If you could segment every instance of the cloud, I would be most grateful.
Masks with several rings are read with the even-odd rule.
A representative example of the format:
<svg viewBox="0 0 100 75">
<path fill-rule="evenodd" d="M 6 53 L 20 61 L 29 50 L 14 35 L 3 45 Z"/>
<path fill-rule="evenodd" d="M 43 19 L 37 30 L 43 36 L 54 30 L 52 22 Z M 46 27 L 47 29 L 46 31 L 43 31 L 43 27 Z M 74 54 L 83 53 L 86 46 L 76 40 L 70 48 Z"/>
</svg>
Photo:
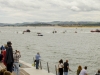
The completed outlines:
<svg viewBox="0 0 100 75">
<path fill-rule="evenodd" d="M 91 0 L 93 1 L 89 0 L 66 0 L 68 1 L 64 0 L 41 0 L 43 1 L 39 0 L 0 0 L 0 7 L 2 7 L 11 9 L 15 10 L 13 9 L 18 10 L 20 10 L 24 11 L 29 10 L 29 11 L 33 9 L 33 10 L 36 9 L 34 10 L 38 9 L 36 10 L 40 9 L 44 9 L 48 10 L 51 9 L 57 9 L 58 7 L 59 10 L 65 8 L 68 10 L 73 10 L 73 8 L 76 9 L 76 8 L 81 10 L 82 12 L 82 10 L 85 11 L 91 10 L 92 11 L 96 10 L 99 11 L 100 10 L 99 6 L 100 8 L 100 2 L 99 4 L 100 1 L 98 0 Z M 46 8 L 49 8 L 47 9 Z"/>
<path fill-rule="evenodd" d="M 85 20 L 84 19 L 84 16 L 82 16 L 81 17 L 77 15 L 81 14 L 80 15 L 88 14 L 88 16 L 85 16 L 85 18 L 88 19 L 94 15 L 97 16 L 100 14 L 96 15 L 95 14 L 96 12 L 100 13 L 100 0 L 0 0 L 0 14 L 3 16 L 0 16 L 0 18 L 9 18 L 12 20 L 13 18 L 13 22 L 17 22 L 32 21 L 46 21 L 61 20 L 61 21 L 68 20 L 76 20 L 75 18 L 73 17 L 80 18 L 81 19 L 78 19 L 77 20 Z M 7 20 L 2 20 L 2 22 L 7 22 Z M 97 20 L 96 18 L 93 20 Z M 0 20 L 1 23 L 1 19 Z M 10 20 L 9 22 L 11 22 Z"/>
<path fill-rule="evenodd" d="M 100 5 L 100 3 L 98 3 L 98 0 L 93 1 L 95 0 L 90 1 L 92 0 L 80 0 L 82 1 L 78 0 L 77 1 L 77 5 L 75 6 L 81 10 L 79 11 L 100 11 L 100 7 L 99 9 Z"/>
<path fill-rule="evenodd" d="M 78 7 L 74 6 L 73 7 L 72 5 L 71 10 L 76 11 L 80 11 L 80 9 Z"/>
</svg>

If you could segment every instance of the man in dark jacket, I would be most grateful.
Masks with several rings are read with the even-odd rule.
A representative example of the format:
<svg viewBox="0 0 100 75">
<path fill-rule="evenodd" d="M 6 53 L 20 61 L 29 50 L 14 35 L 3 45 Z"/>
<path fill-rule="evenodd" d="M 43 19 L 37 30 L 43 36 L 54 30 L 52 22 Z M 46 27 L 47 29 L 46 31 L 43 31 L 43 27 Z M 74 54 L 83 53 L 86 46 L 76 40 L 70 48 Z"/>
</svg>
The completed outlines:
<svg viewBox="0 0 100 75">
<path fill-rule="evenodd" d="M 6 53 L 5 60 L 7 71 L 8 71 L 12 72 L 13 62 L 14 62 L 13 55 L 13 50 L 11 45 L 13 44 L 9 41 L 7 43 L 8 48 L 7 46 Z"/>
</svg>

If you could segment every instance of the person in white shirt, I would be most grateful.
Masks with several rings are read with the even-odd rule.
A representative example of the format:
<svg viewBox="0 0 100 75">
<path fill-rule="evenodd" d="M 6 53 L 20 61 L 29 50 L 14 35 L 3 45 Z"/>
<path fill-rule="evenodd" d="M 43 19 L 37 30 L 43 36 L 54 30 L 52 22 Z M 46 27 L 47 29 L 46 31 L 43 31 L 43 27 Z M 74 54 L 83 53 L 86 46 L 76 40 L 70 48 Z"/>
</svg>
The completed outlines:
<svg viewBox="0 0 100 75">
<path fill-rule="evenodd" d="M 87 66 L 85 66 L 84 69 L 82 69 L 79 75 L 88 75 L 87 72 Z"/>
<path fill-rule="evenodd" d="M 58 66 L 59 74 L 59 75 L 63 75 L 63 61 L 62 58 L 59 62 Z"/>
<path fill-rule="evenodd" d="M 20 52 L 16 50 L 16 51 L 13 56 L 14 60 L 14 65 L 13 63 L 14 67 L 14 72 L 15 70 L 16 75 L 20 75 L 19 72 L 19 59 L 21 56 Z"/>
</svg>

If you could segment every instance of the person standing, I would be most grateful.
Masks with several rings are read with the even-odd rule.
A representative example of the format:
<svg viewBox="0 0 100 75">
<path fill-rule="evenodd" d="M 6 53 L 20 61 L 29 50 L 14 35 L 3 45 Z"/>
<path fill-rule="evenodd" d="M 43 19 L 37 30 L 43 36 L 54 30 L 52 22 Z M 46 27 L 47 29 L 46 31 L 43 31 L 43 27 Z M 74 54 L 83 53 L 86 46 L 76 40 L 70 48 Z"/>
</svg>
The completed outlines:
<svg viewBox="0 0 100 75">
<path fill-rule="evenodd" d="M 68 70 L 71 71 L 70 67 L 69 69 L 69 64 L 67 59 L 65 63 L 64 61 L 64 75 L 68 75 Z"/>
<path fill-rule="evenodd" d="M 40 56 L 39 51 L 35 57 L 36 61 L 36 69 L 39 69 L 39 64 Z"/>
<path fill-rule="evenodd" d="M 2 62 L 3 58 L 3 54 L 1 50 L 0 58 L 0 62 Z"/>
<path fill-rule="evenodd" d="M 2 50 L 3 57 L 3 61 L 2 59 L 4 65 L 6 66 L 6 63 L 4 62 L 6 54 L 7 45 L 5 43 L 4 48 L 5 46 L 5 50 Z"/>
<path fill-rule="evenodd" d="M 85 66 L 84 69 L 82 69 L 79 75 L 88 75 L 87 72 L 87 66 Z"/>
<path fill-rule="evenodd" d="M 94 75 L 100 75 L 100 69 L 98 69 L 98 72 Z"/>
<path fill-rule="evenodd" d="M 61 59 L 59 62 L 58 67 L 59 71 L 59 75 L 63 75 L 63 66 L 64 68 L 63 64 L 63 60 Z"/>
<path fill-rule="evenodd" d="M 6 64 L 7 71 L 8 71 L 12 72 L 13 62 L 14 62 L 13 55 L 13 50 L 11 45 L 12 45 L 11 41 L 9 41 L 8 40 L 7 45 L 6 53 L 4 61 Z"/>
<path fill-rule="evenodd" d="M 1 50 L 5 50 L 5 47 L 2 45 L 0 48 Z"/>
<path fill-rule="evenodd" d="M 14 70 L 16 74 L 17 75 L 19 75 L 19 59 L 21 56 L 20 52 L 18 51 L 16 51 L 13 56 L 14 58 Z"/>
<path fill-rule="evenodd" d="M 79 75 L 82 69 L 82 68 L 79 64 L 77 71 L 77 75 Z"/>
</svg>

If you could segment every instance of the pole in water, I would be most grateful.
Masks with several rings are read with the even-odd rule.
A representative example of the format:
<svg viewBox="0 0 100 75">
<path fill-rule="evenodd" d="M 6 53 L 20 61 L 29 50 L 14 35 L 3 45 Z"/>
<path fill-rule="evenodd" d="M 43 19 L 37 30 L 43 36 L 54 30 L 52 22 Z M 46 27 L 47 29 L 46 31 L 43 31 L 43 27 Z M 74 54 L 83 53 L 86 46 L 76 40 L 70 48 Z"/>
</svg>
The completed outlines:
<svg viewBox="0 0 100 75">
<path fill-rule="evenodd" d="M 33 56 L 33 62 L 35 68 L 35 60 Z"/>
<path fill-rule="evenodd" d="M 56 74 L 57 75 L 57 68 L 55 64 L 55 68 Z"/>
<path fill-rule="evenodd" d="M 40 68 L 42 69 L 41 59 L 40 62 Z"/>
<path fill-rule="evenodd" d="M 50 73 L 49 68 L 48 61 L 47 64 L 48 73 Z"/>
</svg>

